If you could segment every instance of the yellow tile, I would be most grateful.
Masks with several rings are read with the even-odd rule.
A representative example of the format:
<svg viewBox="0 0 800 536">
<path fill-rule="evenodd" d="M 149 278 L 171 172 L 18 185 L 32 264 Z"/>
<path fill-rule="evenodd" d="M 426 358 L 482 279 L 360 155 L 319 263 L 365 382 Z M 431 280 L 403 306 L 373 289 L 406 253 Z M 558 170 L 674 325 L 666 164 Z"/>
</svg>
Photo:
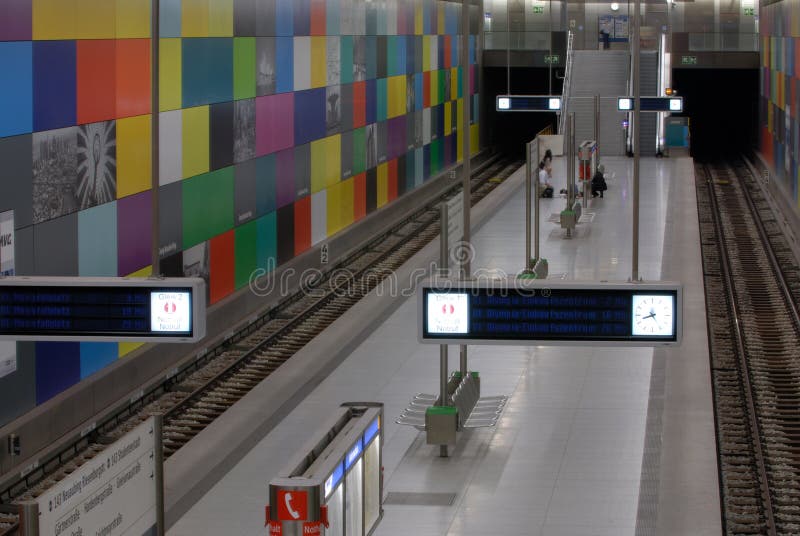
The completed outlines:
<svg viewBox="0 0 800 536">
<path fill-rule="evenodd" d="M 151 164 L 151 115 L 144 115 L 135 117 L 121 119 L 117 121 L 117 195 L 118 199 L 150 189 L 152 173 Z"/>
<path fill-rule="evenodd" d="M 150 10 L 151 0 L 116 0 L 116 38 L 150 38 L 150 22 L 151 14 Z"/>
<path fill-rule="evenodd" d="M 182 37 L 208 37 L 209 33 L 209 0 L 182 0 L 182 15 L 181 19 L 182 27 Z"/>
<path fill-rule="evenodd" d="M 194 108 L 184 109 L 182 113 L 183 141 L 183 178 L 189 178 L 209 171 L 209 106 L 203 106 Z"/>
<path fill-rule="evenodd" d="M 458 99 L 458 91 L 460 76 L 460 69 L 457 67 L 453 67 L 451 70 L 451 93 L 448 100 L 454 100 Z"/>
<path fill-rule="evenodd" d="M 78 39 L 113 39 L 116 35 L 116 3 L 108 0 L 78 0 L 76 3 L 76 32 L 75 37 Z"/>
<path fill-rule="evenodd" d="M 442 2 L 440 2 L 438 8 L 438 23 L 437 34 L 441 35 L 445 34 L 445 22 L 446 18 L 445 11 L 445 4 Z"/>
<path fill-rule="evenodd" d="M 311 42 L 311 88 L 325 87 L 327 82 L 327 69 L 326 42 L 327 38 L 323 36 L 314 36 L 310 38 Z"/>
<path fill-rule="evenodd" d="M 440 71 L 434 70 L 430 72 L 430 103 L 431 107 L 435 106 L 440 104 L 439 95 L 439 77 Z"/>
<path fill-rule="evenodd" d="M 478 153 L 480 147 L 479 145 L 480 139 L 480 135 L 479 124 L 470 125 L 471 141 L 470 146 L 471 144 L 471 155 L 473 156 Z"/>
<path fill-rule="evenodd" d="M 327 217 L 326 226 L 326 232 L 329 237 L 340 229 L 341 184 L 335 184 L 327 189 L 326 204 L 326 213 Z"/>
<path fill-rule="evenodd" d="M 340 212 L 339 221 L 340 227 L 336 230 L 340 230 L 352 224 L 354 220 L 354 206 L 355 184 L 355 180 L 351 178 L 340 183 Z"/>
<path fill-rule="evenodd" d="M 323 190 L 326 186 L 327 171 L 326 166 L 326 158 L 327 152 L 325 139 L 320 139 L 311 142 L 311 192 L 315 193 Z"/>
<path fill-rule="evenodd" d="M 32 0 L 32 22 L 33 40 L 76 39 L 76 0 Z"/>
<path fill-rule="evenodd" d="M 452 103 L 448 101 L 444 103 L 444 122 L 443 131 L 445 136 L 451 134 L 452 116 Z"/>
<path fill-rule="evenodd" d="M 234 13 L 233 6 L 233 0 L 209 0 L 209 35 L 213 37 L 233 37 L 233 17 Z"/>
<path fill-rule="evenodd" d="M 159 54 L 160 58 L 159 67 L 159 82 L 160 92 L 159 97 L 160 101 L 159 106 L 160 111 L 176 110 L 182 108 L 182 44 L 180 38 L 171 38 L 167 39 L 160 39 L 160 45 Z"/>
<path fill-rule="evenodd" d="M 383 163 L 378 166 L 377 171 L 377 207 L 381 207 L 388 203 L 388 163 Z"/>
<path fill-rule="evenodd" d="M 421 0 L 416 0 L 415 4 L 414 31 L 415 35 L 423 35 L 424 31 L 423 4 L 422 4 Z"/>
<path fill-rule="evenodd" d="M 406 114 L 406 76 L 395 76 L 388 79 L 388 117 L 391 118 Z"/>
<path fill-rule="evenodd" d="M 325 139 L 325 165 L 326 163 L 325 184 L 327 188 L 340 182 L 341 178 L 341 136 L 338 134 Z"/>
</svg>

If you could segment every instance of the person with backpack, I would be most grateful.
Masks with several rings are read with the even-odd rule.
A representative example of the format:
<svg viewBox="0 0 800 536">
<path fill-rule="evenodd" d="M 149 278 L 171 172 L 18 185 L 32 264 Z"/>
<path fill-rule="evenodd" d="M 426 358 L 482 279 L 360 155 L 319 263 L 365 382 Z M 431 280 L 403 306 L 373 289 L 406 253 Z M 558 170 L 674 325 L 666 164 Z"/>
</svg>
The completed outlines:
<svg viewBox="0 0 800 536">
<path fill-rule="evenodd" d="M 599 165 L 592 179 L 591 184 L 591 189 L 592 197 L 594 198 L 598 196 L 598 193 L 600 198 L 603 198 L 603 192 L 607 189 L 607 185 L 604 176 L 604 165 Z"/>
</svg>

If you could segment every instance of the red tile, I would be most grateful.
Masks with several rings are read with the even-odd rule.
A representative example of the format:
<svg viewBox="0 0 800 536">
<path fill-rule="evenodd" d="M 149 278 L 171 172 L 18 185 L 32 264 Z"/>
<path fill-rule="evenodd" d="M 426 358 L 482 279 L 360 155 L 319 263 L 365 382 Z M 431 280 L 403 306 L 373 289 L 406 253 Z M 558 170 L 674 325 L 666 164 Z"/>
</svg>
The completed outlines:
<svg viewBox="0 0 800 536">
<path fill-rule="evenodd" d="M 423 107 L 428 109 L 431 105 L 431 86 L 430 71 L 426 71 L 423 75 Z"/>
<path fill-rule="evenodd" d="M 127 117 L 149 114 L 151 109 L 150 46 L 150 39 L 122 39 L 117 41 L 116 48 L 116 118 Z"/>
<path fill-rule="evenodd" d="M 311 25 L 310 34 L 314 36 L 322 36 L 326 35 L 326 17 L 325 0 L 311 0 Z"/>
<path fill-rule="evenodd" d="M 231 230 L 210 240 L 210 304 L 216 303 L 231 294 L 235 288 L 235 231 Z"/>
<path fill-rule="evenodd" d="M 448 69 L 452 67 L 452 61 L 451 63 L 452 55 L 452 49 L 451 51 L 452 43 L 452 39 L 450 35 L 445 35 L 443 44 L 444 48 L 444 67 L 442 68 Z"/>
<path fill-rule="evenodd" d="M 116 115 L 116 40 L 78 40 L 77 45 L 77 123 L 84 124 L 114 119 Z"/>
<path fill-rule="evenodd" d="M 388 162 L 388 201 L 390 202 L 394 200 L 398 197 L 398 159 L 394 159 Z"/>
<path fill-rule="evenodd" d="M 311 199 L 309 195 L 295 202 L 294 207 L 294 221 L 295 243 L 295 255 L 298 255 L 311 247 Z"/>
</svg>

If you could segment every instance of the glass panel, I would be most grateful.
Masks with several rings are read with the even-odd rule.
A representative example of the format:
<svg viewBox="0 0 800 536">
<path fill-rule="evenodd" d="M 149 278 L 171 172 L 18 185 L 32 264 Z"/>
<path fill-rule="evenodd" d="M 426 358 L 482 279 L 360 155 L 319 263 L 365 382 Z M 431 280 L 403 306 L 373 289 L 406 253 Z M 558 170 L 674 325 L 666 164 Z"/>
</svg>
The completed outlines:
<svg viewBox="0 0 800 536">
<path fill-rule="evenodd" d="M 337 489 L 333 492 L 327 502 L 328 510 L 328 517 L 330 525 L 325 531 L 326 536 L 344 536 L 344 522 L 343 499 L 344 494 L 343 485 L 339 485 Z"/>
<path fill-rule="evenodd" d="M 357 461 L 351 468 L 346 478 L 346 493 L 345 510 L 346 536 L 363 536 L 363 495 L 362 484 L 363 458 Z"/>
<path fill-rule="evenodd" d="M 368 448 L 364 456 L 365 464 L 365 525 L 367 534 L 373 527 L 378 519 L 380 511 L 380 439 L 379 435 Z"/>
</svg>

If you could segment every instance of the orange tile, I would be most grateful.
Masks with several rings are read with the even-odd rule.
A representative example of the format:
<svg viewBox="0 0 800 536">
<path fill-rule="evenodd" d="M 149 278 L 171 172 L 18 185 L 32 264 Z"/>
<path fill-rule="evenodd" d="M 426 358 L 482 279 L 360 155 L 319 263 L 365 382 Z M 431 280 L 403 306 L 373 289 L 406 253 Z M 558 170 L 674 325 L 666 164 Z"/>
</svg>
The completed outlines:
<svg viewBox="0 0 800 536">
<path fill-rule="evenodd" d="M 118 118 L 149 114 L 151 109 L 151 94 L 150 39 L 124 39 L 117 41 L 116 50 L 116 113 Z"/>
<path fill-rule="evenodd" d="M 311 14 L 311 19 L 310 34 L 313 36 L 322 36 L 326 35 L 326 15 L 325 0 L 311 0 L 311 4 L 310 8 Z"/>
<path fill-rule="evenodd" d="M 235 287 L 235 230 L 231 230 L 210 240 L 210 304 L 216 303 L 232 293 Z"/>
<path fill-rule="evenodd" d="M 357 221 L 365 217 L 367 212 L 366 205 L 366 173 L 362 173 L 354 177 L 354 221 Z"/>
<path fill-rule="evenodd" d="M 78 40 L 77 45 L 77 123 L 82 124 L 114 119 L 116 115 L 116 40 Z"/>
</svg>

